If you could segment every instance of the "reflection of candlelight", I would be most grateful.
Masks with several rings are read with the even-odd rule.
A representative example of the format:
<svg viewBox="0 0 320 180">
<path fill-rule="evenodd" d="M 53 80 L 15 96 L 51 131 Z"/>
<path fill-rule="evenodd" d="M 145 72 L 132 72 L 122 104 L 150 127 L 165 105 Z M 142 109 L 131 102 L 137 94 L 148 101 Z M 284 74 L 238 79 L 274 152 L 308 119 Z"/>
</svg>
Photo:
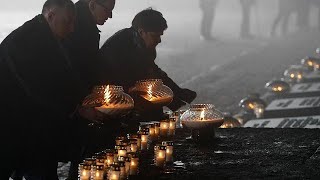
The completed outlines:
<svg viewBox="0 0 320 180">
<path fill-rule="evenodd" d="M 88 165 L 84 163 L 80 163 L 82 164 L 79 164 L 79 179 L 82 180 L 88 180 L 90 179 L 90 175 L 91 165 Z"/>
<path fill-rule="evenodd" d="M 96 165 L 104 165 L 105 159 L 103 156 L 100 156 L 96 158 Z"/>
<path fill-rule="evenodd" d="M 110 100 L 111 94 L 110 90 L 109 89 L 109 85 L 107 85 L 106 89 L 105 87 L 104 98 L 106 105 L 108 105 Z"/>
<path fill-rule="evenodd" d="M 172 163 L 173 161 L 173 142 L 171 141 L 163 141 L 162 144 L 164 146 L 166 146 L 166 162 L 168 162 Z"/>
</svg>

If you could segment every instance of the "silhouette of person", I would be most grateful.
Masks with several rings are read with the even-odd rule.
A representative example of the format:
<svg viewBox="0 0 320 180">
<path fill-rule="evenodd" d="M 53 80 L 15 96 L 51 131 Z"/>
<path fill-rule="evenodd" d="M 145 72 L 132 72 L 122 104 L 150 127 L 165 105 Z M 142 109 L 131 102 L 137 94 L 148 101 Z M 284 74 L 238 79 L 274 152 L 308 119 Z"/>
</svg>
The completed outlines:
<svg viewBox="0 0 320 180">
<path fill-rule="evenodd" d="M 217 40 L 211 35 L 213 23 L 214 21 L 216 4 L 218 3 L 218 0 L 200 0 L 199 3 L 200 8 L 202 12 L 201 23 L 200 28 L 200 32 L 201 36 L 204 40 L 211 41 Z"/>
<path fill-rule="evenodd" d="M 297 1 L 300 1 L 298 0 L 278 0 L 278 13 L 272 25 L 271 32 L 271 36 L 275 36 L 276 34 L 276 30 L 277 28 L 280 24 L 281 22 L 281 27 L 280 31 L 282 34 L 283 35 L 287 34 L 288 30 L 288 24 L 290 16 L 297 8 Z"/>
<path fill-rule="evenodd" d="M 252 7 L 255 2 L 254 0 L 240 0 L 240 4 L 242 9 L 242 20 L 240 32 L 240 37 L 246 39 L 251 39 L 255 37 L 251 34 L 250 29 L 251 24 L 250 23 L 250 19 Z"/>
</svg>

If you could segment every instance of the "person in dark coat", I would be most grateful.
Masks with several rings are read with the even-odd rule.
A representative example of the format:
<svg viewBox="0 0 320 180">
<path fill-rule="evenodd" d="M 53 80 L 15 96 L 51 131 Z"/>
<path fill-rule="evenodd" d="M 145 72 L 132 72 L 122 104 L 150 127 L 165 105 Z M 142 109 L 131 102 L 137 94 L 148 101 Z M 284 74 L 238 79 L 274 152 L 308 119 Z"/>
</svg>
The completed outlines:
<svg viewBox="0 0 320 180">
<path fill-rule="evenodd" d="M 57 179 L 57 162 L 68 160 L 69 147 L 73 145 L 75 139 L 71 117 L 77 114 L 85 117 L 94 118 L 90 113 L 92 110 L 80 108 L 79 110 L 76 108 L 83 98 L 83 88 L 79 77 L 75 74 L 70 62 L 60 43 L 61 39 L 65 38 L 74 29 L 75 9 L 72 0 L 48 0 L 44 3 L 42 14 L 36 16 L 9 34 L 0 45 L 0 83 L 2 86 L 0 94 L 2 103 L 0 108 L 1 120 L 1 127 L 0 132 L 2 139 L 2 143 L 0 157 L 4 165 L 0 167 L 0 179 L 8 179 L 14 169 L 20 169 L 29 177 L 33 178 L 52 179 Z"/>
<path fill-rule="evenodd" d="M 199 0 L 199 6 L 202 13 L 201 19 L 200 30 L 200 34 L 203 39 L 208 41 L 212 41 L 216 40 L 212 35 L 212 27 L 214 23 L 215 13 L 218 0 Z"/>
<path fill-rule="evenodd" d="M 74 32 L 69 35 L 63 42 L 64 46 L 67 50 L 69 57 L 70 55 L 71 62 L 74 67 L 79 73 L 82 80 L 87 86 L 89 92 L 96 85 L 100 84 L 101 77 L 99 71 L 100 66 L 98 60 L 98 56 L 100 36 L 100 31 L 96 25 L 103 25 L 108 18 L 112 18 L 112 11 L 115 5 L 115 0 L 80 0 L 75 4 L 77 15 L 77 19 L 76 19 Z"/>
<path fill-rule="evenodd" d="M 125 92 L 129 92 L 129 89 L 133 87 L 138 80 L 151 79 L 162 79 L 165 85 L 171 88 L 174 94 L 173 100 L 168 106 L 173 112 L 187 103 L 191 103 L 196 96 L 195 92 L 188 89 L 181 88 L 162 70 L 155 64 L 156 54 L 156 47 L 161 41 L 161 37 L 167 28 L 167 24 L 166 21 L 160 12 L 159 12 L 150 8 L 140 12 L 134 17 L 131 27 L 120 30 L 107 40 L 100 49 L 102 60 L 107 64 L 104 65 L 105 71 L 109 81 L 113 84 L 119 85 L 124 87 Z M 141 115 L 140 120 L 146 121 L 161 120 L 163 116 L 163 111 L 162 107 L 156 107 L 158 108 L 145 110 L 140 109 L 139 114 Z M 135 108 L 139 110 L 139 103 L 141 99 L 137 99 L 137 96 L 135 100 Z M 140 104 L 146 103 L 145 101 Z"/>
<path fill-rule="evenodd" d="M 240 4 L 242 9 L 242 20 L 240 30 L 240 37 L 244 39 L 253 39 L 254 37 L 251 33 L 250 29 L 251 25 L 250 20 L 251 16 L 252 6 L 253 6 L 255 2 L 256 4 L 255 0 L 240 0 Z"/>
<path fill-rule="evenodd" d="M 62 42 L 71 60 L 71 63 L 78 73 L 82 81 L 85 85 L 86 91 L 86 96 L 90 93 L 93 87 L 101 84 L 102 75 L 100 67 L 101 67 L 98 56 L 100 37 L 100 31 L 96 25 L 103 25 L 108 18 L 112 18 L 112 14 L 115 4 L 115 0 L 80 0 L 75 4 L 77 15 L 74 31 Z M 68 179 L 77 179 L 78 173 L 78 165 L 82 160 L 86 156 L 93 153 L 104 146 L 100 142 L 107 142 L 107 139 L 99 141 L 101 140 L 95 136 L 102 137 L 107 135 L 100 134 L 100 126 L 99 129 L 93 127 L 88 127 L 88 120 L 80 117 L 77 121 L 82 122 L 79 128 L 80 132 L 86 132 L 86 138 L 81 138 L 83 142 L 79 148 L 78 146 L 79 151 L 77 156 L 71 161 L 71 165 L 69 171 Z M 105 133 L 109 133 L 106 129 Z"/>
</svg>

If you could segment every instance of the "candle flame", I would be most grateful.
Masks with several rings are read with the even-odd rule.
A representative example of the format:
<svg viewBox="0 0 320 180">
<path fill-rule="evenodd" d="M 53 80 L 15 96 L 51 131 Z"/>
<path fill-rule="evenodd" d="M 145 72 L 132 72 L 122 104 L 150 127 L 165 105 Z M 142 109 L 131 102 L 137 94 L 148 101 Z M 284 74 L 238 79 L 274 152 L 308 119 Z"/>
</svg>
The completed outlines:
<svg viewBox="0 0 320 180">
<path fill-rule="evenodd" d="M 282 91 L 282 87 L 280 85 L 277 89 L 278 91 Z"/>
<path fill-rule="evenodd" d="M 145 136 L 141 136 L 141 140 L 142 142 L 146 142 L 147 140 Z"/>
<path fill-rule="evenodd" d="M 166 149 L 166 153 L 169 154 L 170 154 L 170 149 Z"/>
<path fill-rule="evenodd" d="M 87 171 L 84 170 L 82 173 L 82 176 L 87 176 Z"/>
<path fill-rule="evenodd" d="M 165 155 L 161 152 L 159 152 L 158 156 L 159 158 L 163 158 L 164 156 Z"/>
<path fill-rule="evenodd" d="M 203 109 L 200 115 L 200 120 L 204 120 L 204 111 Z"/>
<path fill-rule="evenodd" d="M 133 161 L 131 161 L 131 166 L 135 166 L 135 162 Z"/>
<path fill-rule="evenodd" d="M 254 107 L 255 106 L 251 103 L 248 104 L 248 105 L 250 109 L 253 109 Z"/>
<path fill-rule="evenodd" d="M 105 87 L 105 91 L 104 94 L 105 92 L 104 97 L 105 101 L 108 105 L 109 101 L 110 103 L 111 93 L 109 89 L 109 85 L 107 85 L 106 89 Z"/>
<path fill-rule="evenodd" d="M 297 77 L 298 79 L 302 79 L 302 75 L 300 74 L 298 74 Z"/>
<path fill-rule="evenodd" d="M 148 85 L 148 89 L 147 91 L 150 101 L 152 98 L 152 85 Z"/>
<path fill-rule="evenodd" d="M 98 172 L 96 172 L 96 177 L 99 177 L 100 175 L 100 173 Z"/>
<path fill-rule="evenodd" d="M 308 61 L 308 65 L 311 66 L 313 66 L 313 62 L 312 61 Z"/>
<path fill-rule="evenodd" d="M 293 74 L 290 74 L 290 77 L 293 78 L 295 77 L 295 74 L 291 73 Z"/>
</svg>

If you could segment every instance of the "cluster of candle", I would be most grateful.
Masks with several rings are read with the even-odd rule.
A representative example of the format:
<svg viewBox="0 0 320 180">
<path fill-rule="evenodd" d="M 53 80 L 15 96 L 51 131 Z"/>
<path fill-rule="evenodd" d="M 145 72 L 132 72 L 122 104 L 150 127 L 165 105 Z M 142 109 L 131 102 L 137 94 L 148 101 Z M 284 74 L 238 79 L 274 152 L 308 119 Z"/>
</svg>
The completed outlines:
<svg viewBox="0 0 320 180">
<path fill-rule="evenodd" d="M 164 168 L 166 164 L 173 163 L 173 141 L 169 140 L 175 135 L 177 117 L 172 117 L 159 121 L 146 122 L 140 124 L 137 134 L 129 134 L 126 136 L 118 136 L 115 140 L 115 149 L 108 149 L 97 154 L 91 158 L 85 159 L 79 166 L 79 170 L 78 175 L 80 180 L 101 180 L 105 179 L 114 180 L 126 179 L 132 175 L 137 175 L 139 172 L 139 157 L 141 152 L 149 150 L 151 145 L 154 144 L 154 165 Z"/>
</svg>

